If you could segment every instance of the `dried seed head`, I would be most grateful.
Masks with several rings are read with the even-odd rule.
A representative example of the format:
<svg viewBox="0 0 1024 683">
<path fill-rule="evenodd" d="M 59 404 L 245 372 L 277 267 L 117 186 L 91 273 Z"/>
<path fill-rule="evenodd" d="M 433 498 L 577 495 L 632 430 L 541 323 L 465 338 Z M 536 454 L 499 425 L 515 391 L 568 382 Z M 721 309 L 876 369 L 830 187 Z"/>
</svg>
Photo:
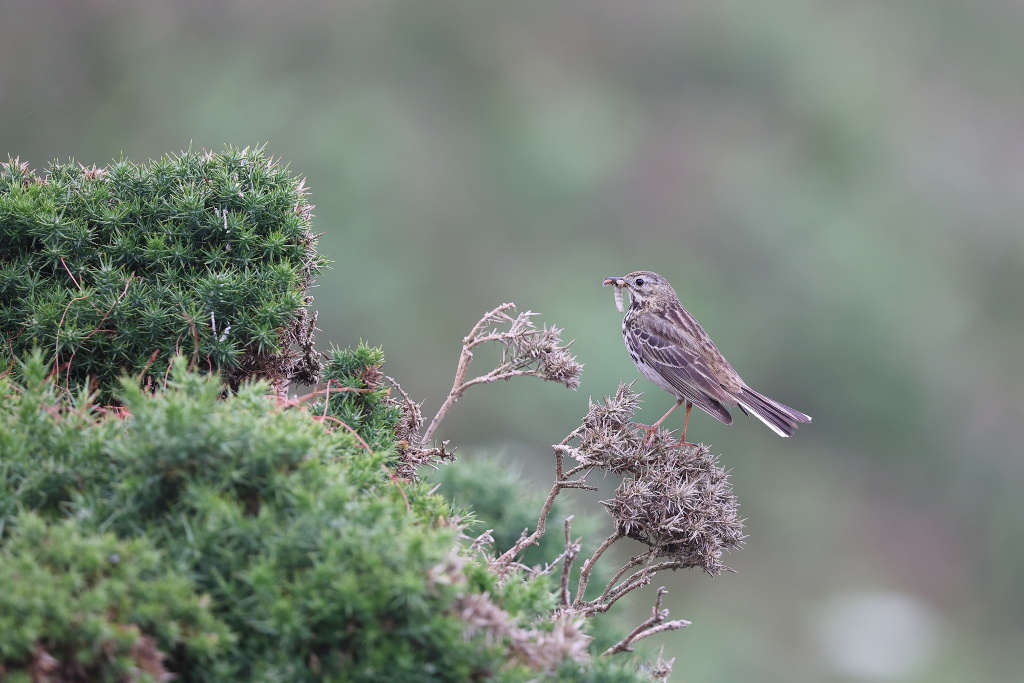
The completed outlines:
<svg viewBox="0 0 1024 683">
<path fill-rule="evenodd" d="M 662 439 L 643 464 L 624 478 L 613 499 L 604 503 L 624 534 L 647 545 L 656 551 L 656 555 L 679 562 L 682 567 L 700 567 L 710 574 L 716 575 L 729 569 L 722 563 L 723 552 L 743 545 L 743 523 L 738 514 L 738 503 L 729 483 L 727 471 L 717 465 L 717 461 L 705 445 L 678 447 Z"/>
<path fill-rule="evenodd" d="M 722 562 L 723 552 L 741 545 L 743 524 L 738 515 L 738 504 L 725 471 L 705 446 L 679 447 L 671 432 L 660 430 L 650 437 L 645 429 L 638 428 L 632 421 L 640 399 L 629 385 L 620 384 L 615 394 L 597 403 L 592 402 L 581 426 L 560 450 L 583 466 L 601 469 L 624 477 L 614 498 L 603 502 L 624 534 L 649 546 L 660 556 L 679 562 L 684 567 L 699 566 L 712 575 L 728 569 Z"/>
<path fill-rule="evenodd" d="M 572 342 L 563 345 L 560 337 L 562 329 L 555 327 L 536 328 L 531 319 L 536 313 L 527 310 L 513 319 L 508 315 L 511 325 L 503 340 L 506 346 L 506 360 L 515 370 L 530 370 L 532 374 L 547 380 L 558 382 L 572 389 L 578 388 L 583 367 L 568 350 Z"/>
<path fill-rule="evenodd" d="M 639 394 L 632 391 L 632 384 L 620 384 L 614 396 L 605 397 L 598 403 L 590 402 L 588 412 L 581 425 L 574 434 L 577 444 L 566 448 L 566 454 L 575 459 L 580 465 L 602 469 L 618 474 L 632 471 L 644 460 L 649 449 L 645 444 L 647 433 L 636 429 L 631 422 L 639 405 Z"/>
</svg>

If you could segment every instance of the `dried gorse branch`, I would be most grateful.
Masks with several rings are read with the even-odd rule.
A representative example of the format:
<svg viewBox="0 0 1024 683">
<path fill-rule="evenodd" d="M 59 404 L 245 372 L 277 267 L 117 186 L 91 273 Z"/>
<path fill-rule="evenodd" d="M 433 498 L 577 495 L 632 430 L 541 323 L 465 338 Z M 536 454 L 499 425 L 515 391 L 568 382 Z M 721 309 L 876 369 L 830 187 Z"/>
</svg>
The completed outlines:
<svg viewBox="0 0 1024 683">
<path fill-rule="evenodd" d="M 570 344 L 563 344 L 559 334 L 563 331 L 555 327 L 537 328 L 531 320 L 537 314 L 528 310 L 513 318 L 506 311 L 515 310 L 514 303 L 506 303 L 487 313 L 474 327 L 464 339 L 452 389 L 420 440 L 420 445 L 429 442 L 441 422 L 451 408 L 469 387 L 479 384 L 509 379 L 519 376 L 532 376 L 560 383 L 573 390 L 578 387 L 582 366 L 568 350 Z M 497 367 L 482 375 L 466 380 L 469 366 L 474 356 L 474 349 L 490 342 L 503 346 L 501 360 Z M 507 330 L 498 328 L 507 325 Z"/>
</svg>

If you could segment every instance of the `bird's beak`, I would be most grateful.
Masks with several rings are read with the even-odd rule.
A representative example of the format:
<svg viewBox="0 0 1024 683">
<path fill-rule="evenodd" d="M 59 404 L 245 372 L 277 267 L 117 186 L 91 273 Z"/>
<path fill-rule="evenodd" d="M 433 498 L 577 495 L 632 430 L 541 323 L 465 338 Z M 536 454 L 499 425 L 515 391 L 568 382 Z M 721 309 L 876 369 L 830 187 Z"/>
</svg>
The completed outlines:
<svg viewBox="0 0 1024 683">
<path fill-rule="evenodd" d="M 609 277 L 604 279 L 603 286 L 613 285 L 617 287 L 622 287 L 626 285 L 624 278 L 620 277 Z"/>
</svg>

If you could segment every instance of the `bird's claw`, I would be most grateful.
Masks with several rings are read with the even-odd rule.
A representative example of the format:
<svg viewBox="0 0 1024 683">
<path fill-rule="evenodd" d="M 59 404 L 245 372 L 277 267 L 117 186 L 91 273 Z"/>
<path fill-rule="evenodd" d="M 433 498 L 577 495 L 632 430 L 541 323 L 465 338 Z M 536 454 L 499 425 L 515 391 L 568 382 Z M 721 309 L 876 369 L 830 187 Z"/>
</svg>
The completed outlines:
<svg viewBox="0 0 1024 683">
<path fill-rule="evenodd" d="M 648 425 L 641 423 L 633 422 L 632 425 L 648 433 L 644 443 L 644 447 L 650 446 L 654 440 L 654 436 L 660 426 L 656 425 Z"/>
<path fill-rule="evenodd" d="M 659 425 L 648 425 L 637 422 L 633 422 L 632 425 L 648 433 L 644 443 L 644 447 L 649 447 L 653 442 L 655 433 L 659 430 Z M 682 448 L 683 446 L 694 447 L 698 446 L 698 444 L 685 441 L 685 437 L 682 437 L 675 447 L 678 448 Z"/>
</svg>

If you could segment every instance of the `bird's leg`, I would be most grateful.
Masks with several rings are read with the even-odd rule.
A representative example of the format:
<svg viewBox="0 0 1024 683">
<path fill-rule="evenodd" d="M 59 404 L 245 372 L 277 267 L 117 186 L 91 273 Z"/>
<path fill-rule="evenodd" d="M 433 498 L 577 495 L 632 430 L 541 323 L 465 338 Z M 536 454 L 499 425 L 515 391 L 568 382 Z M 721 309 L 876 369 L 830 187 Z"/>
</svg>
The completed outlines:
<svg viewBox="0 0 1024 683">
<path fill-rule="evenodd" d="M 649 433 L 644 445 L 649 445 L 653 439 L 654 434 L 660 426 L 669 415 L 684 402 L 684 399 L 678 399 L 676 403 L 656 422 L 652 425 L 648 426 L 637 423 L 636 424 Z M 687 401 L 687 417 L 688 419 L 689 410 L 692 404 Z"/>
<path fill-rule="evenodd" d="M 680 448 L 685 445 L 693 446 L 697 444 L 691 444 L 685 441 L 685 437 L 687 428 L 688 421 L 692 407 L 692 403 L 687 400 L 683 427 L 681 436 L 680 441 L 678 445 Z"/>
</svg>

